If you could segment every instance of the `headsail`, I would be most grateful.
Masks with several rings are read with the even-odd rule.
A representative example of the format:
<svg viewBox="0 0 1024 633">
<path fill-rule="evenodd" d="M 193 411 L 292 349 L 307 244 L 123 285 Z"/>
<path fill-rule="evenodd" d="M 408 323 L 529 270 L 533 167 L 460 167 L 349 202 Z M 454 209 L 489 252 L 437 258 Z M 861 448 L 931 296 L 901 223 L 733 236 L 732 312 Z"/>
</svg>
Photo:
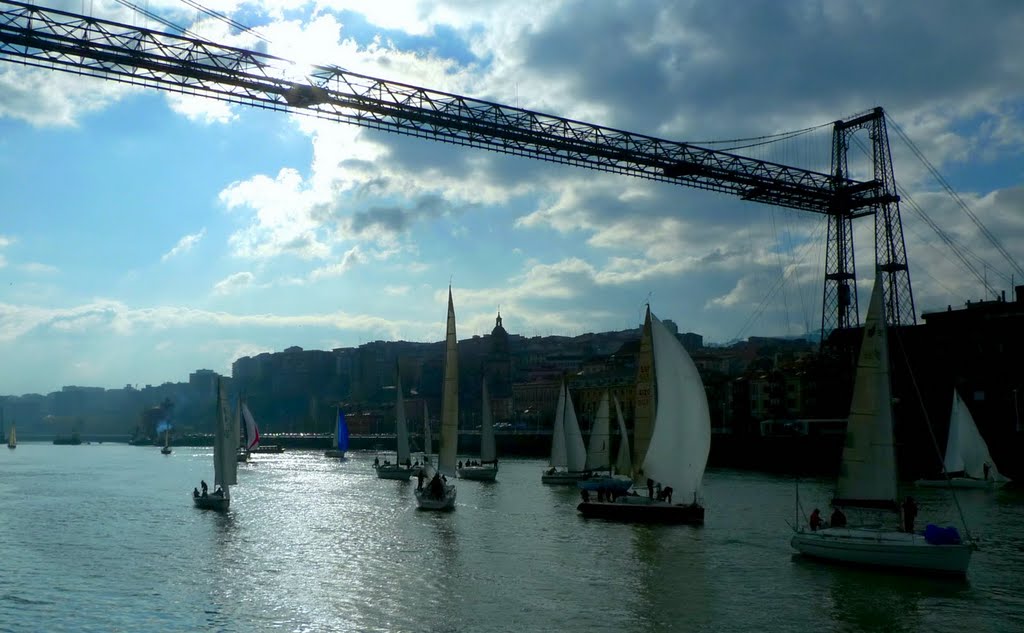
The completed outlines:
<svg viewBox="0 0 1024 633">
<path fill-rule="evenodd" d="M 337 439 L 336 450 L 343 453 L 349 450 L 349 431 L 343 410 L 339 406 L 337 413 L 336 431 Z"/>
<path fill-rule="evenodd" d="M 652 315 L 650 319 L 654 360 L 654 372 L 657 383 L 657 402 L 654 428 L 643 464 L 644 475 L 665 486 L 671 486 L 680 501 L 689 503 L 695 499 L 700 487 L 710 448 L 710 416 L 705 389 L 697 368 L 677 337 L 667 329 L 661 321 Z"/>
<path fill-rule="evenodd" d="M 456 474 L 459 405 L 458 400 L 458 353 L 455 314 L 452 297 L 451 288 L 449 286 L 447 319 L 446 346 L 442 399 L 441 436 L 438 463 L 438 469 L 442 474 L 452 477 Z"/>
<path fill-rule="evenodd" d="M 855 378 L 840 471 L 834 505 L 897 509 L 897 473 L 894 441 L 888 341 L 888 330 L 883 312 L 883 283 L 881 277 L 877 275 L 863 330 L 863 336 Z"/>
<path fill-rule="evenodd" d="M 564 467 L 567 466 L 567 457 L 565 437 L 565 416 L 567 401 L 567 390 L 564 381 L 560 385 L 559 395 L 556 407 L 556 414 L 552 432 L 552 444 L 549 465 L 554 468 Z"/>
<path fill-rule="evenodd" d="M 609 409 L 609 393 L 605 391 L 600 401 L 591 429 L 586 457 L 586 470 L 605 470 L 610 468 L 610 432 Z"/>
<path fill-rule="evenodd" d="M 245 449 L 250 451 L 259 446 L 260 440 L 259 432 L 254 417 L 245 402 L 243 401 L 241 408 L 242 417 L 244 421 L 245 433 Z"/>
<path fill-rule="evenodd" d="M 580 472 L 585 471 L 587 455 L 580 428 L 568 388 L 565 385 L 565 403 L 564 426 L 567 469 L 571 472 Z"/>
<path fill-rule="evenodd" d="M 620 441 L 616 462 L 616 473 L 631 477 L 632 469 L 630 447 L 626 428 L 620 404 L 617 396 L 614 400 Z"/>
</svg>

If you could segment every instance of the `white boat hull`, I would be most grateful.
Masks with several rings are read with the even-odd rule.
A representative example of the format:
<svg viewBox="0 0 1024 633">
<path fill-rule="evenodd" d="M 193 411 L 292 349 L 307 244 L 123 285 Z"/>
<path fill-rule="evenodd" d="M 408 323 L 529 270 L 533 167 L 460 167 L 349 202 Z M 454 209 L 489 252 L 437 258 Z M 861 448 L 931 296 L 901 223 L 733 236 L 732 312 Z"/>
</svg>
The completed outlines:
<svg viewBox="0 0 1024 633">
<path fill-rule="evenodd" d="M 962 575 L 966 574 L 973 548 L 970 544 L 935 545 L 927 542 L 923 535 L 883 530 L 860 528 L 828 528 L 816 531 L 802 531 L 795 533 L 791 541 L 791 546 L 805 556 L 836 562 L 877 567 L 897 568 Z"/>
<path fill-rule="evenodd" d="M 589 472 L 579 472 L 557 471 L 552 472 L 549 470 L 542 473 L 542 483 L 552 485 L 569 485 L 574 486 L 580 481 L 586 479 L 591 476 Z"/>
<path fill-rule="evenodd" d="M 408 481 L 411 475 L 419 472 L 420 468 L 409 467 L 393 465 L 383 466 L 384 465 L 375 467 L 376 474 L 379 479 L 383 479 Z"/>
<path fill-rule="evenodd" d="M 451 485 L 445 485 L 444 492 L 440 499 L 430 496 L 426 487 L 415 491 L 415 496 L 418 509 L 422 510 L 443 511 L 451 510 L 455 508 L 456 492 L 455 486 Z"/>
<path fill-rule="evenodd" d="M 953 477 L 948 480 L 944 479 L 922 479 L 915 482 L 916 486 L 923 487 L 944 488 L 951 487 L 959 489 L 994 489 L 1002 486 L 1005 482 L 999 482 L 995 481 L 962 477 Z"/>
<path fill-rule="evenodd" d="M 457 474 L 459 478 L 471 480 L 484 481 L 494 481 L 498 471 L 498 465 L 488 465 L 484 466 L 469 466 L 457 469 Z"/>
</svg>

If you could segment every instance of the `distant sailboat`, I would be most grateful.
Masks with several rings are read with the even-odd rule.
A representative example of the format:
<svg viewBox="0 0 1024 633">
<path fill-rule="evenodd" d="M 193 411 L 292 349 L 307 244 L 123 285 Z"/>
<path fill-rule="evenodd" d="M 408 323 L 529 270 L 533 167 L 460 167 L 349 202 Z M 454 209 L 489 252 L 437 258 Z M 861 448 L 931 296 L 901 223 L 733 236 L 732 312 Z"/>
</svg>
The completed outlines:
<svg viewBox="0 0 1024 633">
<path fill-rule="evenodd" d="M 337 411 L 337 415 L 335 428 L 333 436 L 333 444 L 334 448 L 325 452 L 325 456 L 333 458 L 344 459 L 349 446 L 349 431 L 344 413 L 339 405 Z"/>
<path fill-rule="evenodd" d="M 17 446 L 16 433 L 16 429 L 15 424 L 12 423 L 10 434 L 9 433 L 7 445 L 9 449 L 15 449 Z"/>
<path fill-rule="evenodd" d="M 1009 479 L 999 473 L 985 441 L 981 435 L 968 408 L 955 388 L 954 389 L 946 451 L 944 462 L 944 477 L 936 479 L 922 479 L 914 483 L 919 486 L 931 487 L 982 488 L 992 488 L 1004 485 Z"/>
<path fill-rule="evenodd" d="M 881 567 L 893 567 L 923 571 L 965 574 L 974 545 L 963 543 L 955 531 L 930 525 L 924 535 L 895 529 L 891 524 L 899 523 L 900 515 L 890 376 L 888 329 L 883 311 L 883 284 L 880 274 L 876 279 L 863 330 L 863 336 L 856 372 L 840 472 L 832 505 L 837 509 L 853 510 L 865 515 L 859 525 L 848 526 L 845 514 L 835 514 L 831 527 L 795 526 L 791 546 L 805 556 L 829 561 Z M 843 524 L 834 525 L 839 518 Z"/>
<path fill-rule="evenodd" d="M 446 337 L 446 347 L 442 399 L 441 433 L 437 472 L 431 473 L 432 468 L 428 465 L 424 469 L 424 476 L 432 476 L 427 484 L 416 489 L 415 495 L 418 508 L 424 510 L 451 510 L 455 507 L 456 489 L 454 485 L 446 481 L 446 477 L 455 477 L 458 433 L 458 353 L 455 315 L 451 290 L 449 286 Z"/>
<path fill-rule="evenodd" d="M 169 435 L 170 430 L 170 426 L 168 423 L 165 429 L 165 440 L 164 445 L 161 449 L 161 454 L 168 455 L 172 453 Z"/>
<path fill-rule="evenodd" d="M 591 432 L 587 454 L 586 471 L 608 471 L 601 474 L 595 474 L 576 483 L 579 488 L 591 491 L 604 491 L 627 492 L 633 485 L 632 477 L 628 474 L 618 474 L 613 471 L 611 460 L 611 436 L 609 414 L 609 394 L 607 390 L 602 396 Z M 621 436 L 620 447 L 616 462 L 617 473 L 631 473 L 628 438 L 626 434 L 620 406 L 616 399 L 615 404 L 618 417 L 618 428 Z"/>
<path fill-rule="evenodd" d="M 648 307 L 642 336 L 651 338 L 648 344 L 641 343 L 641 349 L 648 348 L 652 352 L 651 367 L 656 388 L 646 387 L 657 396 L 652 404 L 655 412 L 653 431 L 649 436 L 640 431 L 640 442 L 649 437 L 639 473 L 647 479 L 649 492 L 657 483 L 663 494 L 659 496 L 622 495 L 611 501 L 585 501 L 577 506 L 583 516 L 631 522 L 702 524 L 704 520 L 704 509 L 698 498 L 710 448 L 710 416 L 705 389 L 696 366 L 675 335 L 651 313 Z M 673 496 L 680 501 L 673 504 Z"/>
<path fill-rule="evenodd" d="M 215 430 L 213 459 L 214 465 L 214 484 L 219 488 L 210 494 L 205 490 L 200 494 L 193 493 L 193 501 L 197 508 L 225 511 L 230 507 L 230 485 L 237 485 L 237 469 L 238 463 L 236 455 L 239 443 L 240 427 L 237 420 L 229 412 L 222 382 L 218 378 L 216 409 L 217 422 Z"/>
<path fill-rule="evenodd" d="M 260 446 L 260 433 L 254 417 L 247 405 L 247 403 L 244 398 L 240 396 L 238 410 L 238 424 L 240 432 L 240 438 L 237 455 L 237 462 L 248 462 L 252 453 L 257 451 Z"/>
<path fill-rule="evenodd" d="M 409 444 L 408 430 L 405 413 L 405 407 L 400 374 L 396 365 L 396 462 L 391 464 L 389 460 L 380 463 L 379 457 L 375 458 L 374 467 L 378 478 L 407 481 L 415 471 L 412 466 Z"/>
<path fill-rule="evenodd" d="M 493 415 L 486 380 L 482 380 L 482 416 L 480 434 L 481 451 L 479 463 L 459 465 L 458 476 L 465 479 L 485 481 L 494 481 L 498 470 L 498 464 L 496 456 L 496 445 L 493 424 Z"/>
<path fill-rule="evenodd" d="M 591 473 L 585 469 L 587 455 L 570 394 L 564 379 L 561 384 L 552 435 L 552 446 L 548 469 L 542 473 L 542 483 L 557 485 L 574 485 L 579 481 L 587 478 Z"/>
</svg>

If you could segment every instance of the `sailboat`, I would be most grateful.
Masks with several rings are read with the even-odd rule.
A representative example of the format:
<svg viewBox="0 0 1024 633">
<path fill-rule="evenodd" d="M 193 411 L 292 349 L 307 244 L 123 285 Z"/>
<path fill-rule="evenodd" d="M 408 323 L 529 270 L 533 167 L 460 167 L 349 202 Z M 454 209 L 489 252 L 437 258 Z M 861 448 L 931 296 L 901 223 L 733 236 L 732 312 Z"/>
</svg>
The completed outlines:
<svg viewBox="0 0 1024 633">
<path fill-rule="evenodd" d="M 484 481 L 494 481 L 498 470 L 498 464 L 496 456 L 496 447 L 491 406 L 486 380 L 482 381 L 482 416 L 480 434 L 481 449 L 479 462 L 472 465 L 460 465 L 458 472 L 459 478 Z"/>
<path fill-rule="evenodd" d="M 374 466 L 378 478 L 396 480 L 407 481 L 414 471 L 411 462 L 411 456 L 409 444 L 409 436 L 405 413 L 405 407 L 400 374 L 396 366 L 396 436 L 397 446 L 395 463 L 391 463 L 386 459 L 383 464 L 379 463 L 379 458 L 375 458 Z"/>
<path fill-rule="evenodd" d="M 639 473 L 648 479 L 648 490 L 652 491 L 656 482 L 663 487 L 660 496 L 622 495 L 606 501 L 590 501 L 586 496 L 577 509 L 585 516 L 622 521 L 688 524 L 703 524 L 705 508 L 699 503 L 698 495 L 710 448 L 710 416 L 705 389 L 696 366 L 677 338 L 656 316 L 652 315 L 648 305 L 642 337 L 649 337 L 649 345 L 641 344 L 641 351 L 651 349 L 650 371 L 641 373 L 641 377 L 652 373 L 655 380 L 654 422 Z M 681 502 L 673 504 L 673 496 Z"/>
<path fill-rule="evenodd" d="M 628 452 L 629 448 L 621 409 L 617 400 L 615 402 L 619 431 L 622 439 L 616 462 L 617 473 L 612 468 L 610 447 L 611 443 L 609 412 L 609 393 L 605 391 L 598 407 L 589 441 L 585 469 L 589 471 L 607 471 L 607 473 L 595 474 L 576 483 L 578 488 L 590 491 L 604 491 L 627 492 L 633 485 L 632 476 L 618 473 L 630 473 L 631 465 Z"/>
<path fill-rule="evenodd" d="M 13 423 L 8 438 L 7 445 L 9 449 L 16 449 L 17 445 L 16 434 L 16 428 Z"/>
<path fill-rule="evenodd" d="M 349 446 L 349 431 L 344 413 L 339 405 L 337 411 L 337 415 L 335 429 L 333 435 L 333 448 L 325 452 L 325 456 L 331 458 L 344 459 Z"/>
<path fill-rule="evenodd" d="M 586 461 L 586 451 L 569 391 L 564 379 L 561 384 L 552 435 L 552 446 L 548 469 L 542 472 L 542 484 L 565 485 L 574 485 L 579 481 L 590 476 L 590 472 L 585 469 Z"/>
<path fill-rule="evenodd" d="M 883 283 L 878 275 L 870 300 L 856 372 L 840 472 L 832 505 L 838 509 L 852 510 L 866 515 L 859 526 L 826 527 L 822 529 L 797 525 L 791 541 L 791 546 L 805 556 L 836 562 L 959 574 L 965 575 L 974 545 L 962 542 L 954 529 L 929 526 L 924 535 L 888 527 L 884 523 L 899 524 L 900 508 L 897 498 L 898 493 L 887 326 L 883 312 Z"/>
<path fill-rule="evenodd" d="M 170 428 L 170 424 L 166 422 L 165 433 L 165 441 L 164 445 L 161 449 L 161 454 L 168 455 L 172 453 L 169 436 Z"/>
<path fill-rule="evenodd" d="M 251 455 L 260 445 L 260 435 L 258 427 L 253 416 L 244 399 L 239 397 L 239 410 L 238 419 L 241 436 L 238 450 L 237 459 L 238 462 L 248 462 Z"/>
<path fill-rule="evenodd" d="M 922 479 L 914 483 L 919 486 L 931 487 L 982 488 L 992 488 L 1001 486 L 1010 480 L 999 473 L 991 456 L 987 445 L 980 433 L 969 410 L 956 389 L 954 389 L 947 443 L 943 468 L 944 477 L 936 479 Z"/>
<path fill-rule="evenodd" d="M 418 508 L 424 510 L 450 510 L 454 508 L 457 490 L 453 484 L 447 483 L 446 478 L 456 476 L 456 463 L 458 432 L 458 354 L 455 315 L 451 290 L 449 285 L 446 334 L 446 346 L 442 398 L 441 437 L 438 458 L 437 472 L 431 473 L 433 467 L 426 465 L 422 472 L 425 478 L 431 476 L 427 485 L 418 486 L 415 495 Z"/>
<path fill-rule="evenodd" d="M 227 401 L 221 381 L 218 379 L 216 408 L 217 422 L 215 431 L 213 459 L 214 465 L 214 484 L 219 488 L 209 495 L 205 489 L 201 495 L 193 491 L 193 501 L 197 508 L 227 511 L 230 505 L 230 486 L 237 484 L 237 462 L 236 454 L 239 441 L 240 427 L 237 421 L 228 411 Z"/>
</svg>

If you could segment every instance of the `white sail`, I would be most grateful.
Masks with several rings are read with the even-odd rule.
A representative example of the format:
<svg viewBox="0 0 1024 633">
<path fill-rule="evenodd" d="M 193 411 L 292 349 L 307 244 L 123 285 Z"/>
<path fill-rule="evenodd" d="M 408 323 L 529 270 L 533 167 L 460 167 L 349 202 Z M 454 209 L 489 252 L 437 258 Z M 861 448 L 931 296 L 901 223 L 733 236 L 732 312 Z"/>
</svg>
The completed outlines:
<svg viewBox="0 0 1024 633">
<path fill-rule="evenodd" d="M 442 398 L 441 434 L 438 463 L 438 470 L 443 474 L 453 478 L 456 473 L 459 404 L 458 399 L 458 355 L 455 314 L 453 304 L 451 289 L 449 286 L 445 361 Z"/>
<path fill-rule="evenodd" d="M 215 472 L 214 481 L 215 485 L 219 485 L 226 490 L 227 486 L 237 484 L 237 449 L 240 439 L 240 426 L 230 413 L 223 385 L 218 381 L 217 419 L 214 442 L 214 464 Z"/>
<path fill-rule="evenodd" d="M 954 388 L 949 433 L 945 457 L 945 469 L 947 473 L 963 472 L 969 477 L 980 479 L 985 478 L 985 464 L 989 465 L 988 479 L 1001 483 L 1010 480 L 999 473 L 986 444 L 978 429 L 968 408 Z"/>
<path fill-rule="evenodd" d="M 610 431 L 609 408 L 609 393 L 605 391 L 600 401 L 591 430 L 586 457 L 585 470 L 604 470 L 610 468 Z"/>
<path fill-rule="evenodd" d="M 616 461 L 616 472 L 623 475 L 630 476 L 632 472 L 632 467 L 629 441 L 623 415 L 620 404 L 617 398 L 613 398 L 615 407 L 620 438 L 620 443 Z"/>
<path fill-rule="evenodd" d="M 651 326 L 657 396 L 654 427 L 643 465 L 643 474 L 664 486 L 671 486 L 678 500 L 685 503 L 693 502 L 699 492 L 710 449 L 710 416 L 705 389 L 696 366 L 677 338 L 652 314 Z"/>
<path fill-rule="evenodd" d="M 491 409 L 491 404 L 485 379 L 482 386 L 482 410 L 481 433 L 480 437 L 481 445 L 481 461 L 484 463 L 490 463 L 496 461 L 496 446 L 493 425 L 493 417 Z"/>
<path fill-rule="evenodd" d="M 246 450 L 250 451 L 258 447 L 260 438 L 257 426 L 253 415 L 244 400 L 241 405 L 241 415 L 246 428 L 245 441 L 246 445 L 242 447 Z"/>
<path fill-rule="evenodd" d="M 403 464 L 410 459 L 410 452 L 404 400 L 400 374 L 396 375 L 396 428 L 397 450 L 397 460 L 398 464 Z"/>
<path fill-rule="evenodd" d="M 16 447 L 17 442 L 16 437 L 16 429 L 13 423 L 8 438 L 8 447 Z"/>
<path fill-rule="evenodd" d="M 567 466 L 567 457 L 565 435 L 565 416 L 567 400 L 567 390 L 564 381 L 560 385 L 558 402 L 556 408 L 556 413 L 555 420 L 552 431 L 552 447 L 549 461 L 549 465 L 554 468 L 559 468 Z"/>
<path fill-rule="evenodd" d="M 565 385 L 565 402 L 564 425 L 566 456 L 567 468 L 569 472 L 580 472 L 585 471 L 587 455 L 581 432 L 568 388 Z"/>
<path fill-rule="evenodd" d="M 883 282 L 877 276 L 867 314 L 856 373 L 839 478 L 834 503 L 838 505 L 897 508 L 897 475 L 892 416 L 892 406 L 887 326 L 883 312 Z"/>
<path fill-rule="evenodd" d="M 634 421 L 633 448 L 634 453 L 632 478 L 636 481 L 642 481 L 647 478 L 642 469 L 653 431 L 654 422 L 653 415 L 655 399 L 654 374 L 654 362 L 652 348 L 650 309 L 648 305 L 641 333 L 640 346 L 637 358 L 637 370 Z"/>
</svg>

